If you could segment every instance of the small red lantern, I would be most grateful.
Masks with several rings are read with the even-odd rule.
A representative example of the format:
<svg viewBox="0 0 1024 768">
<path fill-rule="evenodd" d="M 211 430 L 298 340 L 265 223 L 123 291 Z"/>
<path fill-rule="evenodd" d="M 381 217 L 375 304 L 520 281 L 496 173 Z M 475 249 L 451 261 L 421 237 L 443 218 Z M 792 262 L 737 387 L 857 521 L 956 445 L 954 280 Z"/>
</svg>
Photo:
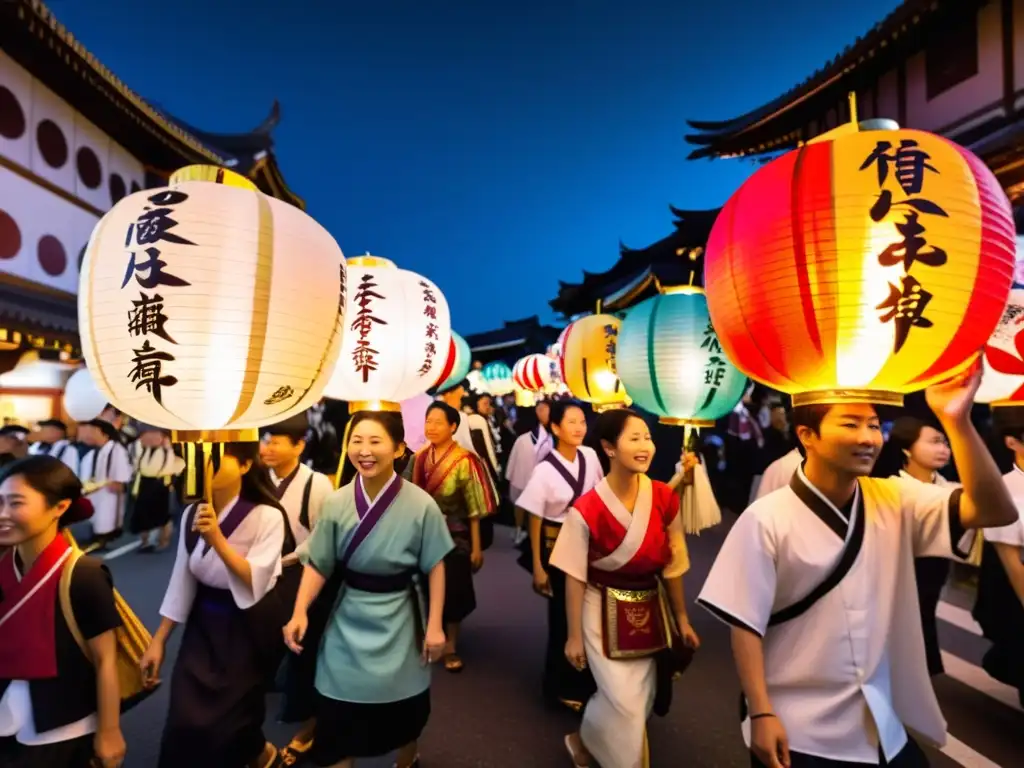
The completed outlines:
<svg viewBox="0 0 1024 768">
<path fill-rule="evenodd" d="M 767 164 L 750 177 L 723 207 L 710 236 L 705 257 L 705 282 L 711 319 L 728 358 L 753 379 L 794 396 L 794 404 L 853 401 L 902 404 L 902 395 L 945 379 L 972 364 L 1001 317 L 1014 278 L 1015 228 L 1009 201 L 991 171 L 971 152 L 939 136 L 920 131 L 898 129 L 889 121 L 874 122 L 894 129 L 862 130 L 847 125 Z"/>
</svg>

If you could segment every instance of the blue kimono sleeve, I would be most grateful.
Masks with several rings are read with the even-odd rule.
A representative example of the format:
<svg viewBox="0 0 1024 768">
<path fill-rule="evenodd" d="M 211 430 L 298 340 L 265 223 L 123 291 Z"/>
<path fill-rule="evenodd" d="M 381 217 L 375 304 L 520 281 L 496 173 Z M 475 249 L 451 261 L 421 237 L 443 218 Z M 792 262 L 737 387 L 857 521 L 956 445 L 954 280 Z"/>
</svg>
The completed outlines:
<svg viewBox="0 0 1024 768">
<path fill-rule="evenodd" d="M 303 565 L 313 567 L 322 577 L 329 578 L 332 574 L 338 561 L 338 517 L 335 511 L 335 506 L 341 501 L 336 494 L 331 496 L 325 501 L 318 521 L 300 554 L 300 558 Z"/>
<path fill-rule="evenodd" d="M 431 498 L 427 504 L 424 512 L 419 560 L 419 568 L 422 573 L 427 574 L 453 550 L 455 546 L 443 514 L 435 501 Z"/>
</svg>

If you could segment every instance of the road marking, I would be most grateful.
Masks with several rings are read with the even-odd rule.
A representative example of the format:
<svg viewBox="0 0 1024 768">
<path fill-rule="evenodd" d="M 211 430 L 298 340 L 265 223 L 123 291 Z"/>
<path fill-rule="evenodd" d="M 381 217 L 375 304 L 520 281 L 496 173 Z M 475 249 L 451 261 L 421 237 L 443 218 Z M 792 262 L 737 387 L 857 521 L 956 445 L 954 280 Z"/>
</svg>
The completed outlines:
<svg viewBox="0 0 1024 768">
<path fill-rule="evenodd" d="M 947 741 L 945 746 L 941 748 L 941 752 L 960 765 L 966 768 L 1001 768 L 998 764 L 990 760 L 951 735 L 947 732 Z"/>
<path fill-rule="evenodd" d="M 978 636 L 984 636 L 980 626 L 974 619 L 970 612 L 941 599 L 937 606 L 936 616 L 940 619 L 956 626 L 961 629 Z"/>
<path fill-rule="evenodd" d="M 137 549 L 141 547 L 141 540 L 136 540 L 103 555 L 102 560 L 107 561 L 112 560 Z"/>
<path fill-rule="evenodd" d="M 983 669 L 945 651 L 941 651 L 942 659 L 948 676 L 1018 711 L 1024 711 L 1020 704 L 1018 691 L 990 677 Z"/>
</svg>

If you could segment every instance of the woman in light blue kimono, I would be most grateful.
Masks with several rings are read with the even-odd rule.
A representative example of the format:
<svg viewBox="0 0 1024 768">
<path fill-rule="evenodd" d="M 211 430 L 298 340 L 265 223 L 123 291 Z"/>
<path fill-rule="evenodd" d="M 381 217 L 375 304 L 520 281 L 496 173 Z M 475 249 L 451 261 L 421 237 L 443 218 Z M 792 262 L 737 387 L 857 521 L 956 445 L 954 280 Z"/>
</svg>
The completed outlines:
<svg viewBox="0 0 1024 768">
<path fill-rule="evenodd" d="M 309 759 L 320 767 L 351 768 L 356 758 L 382 755 L 398 749 L 397 768 L 418 768 L 417 744 L 430 712 L 430 662 L 441 660 L 445 645 L 443 618 L 445 586 L 444 558 L 454 547 L 444 517 L 432 496 L 396 474 L 394 463 L 404 450 L 404 430 L 399 413 L 359 412 L 353 416 L 347 452 L 359 475 L 327 499 L 303 557 L 305 568 L 292 619 L 284 629 L 285 643 L 295 652 L 299 652 L 308 625 L 307 608 L 336 568 L 343 571 L 343 588 L 322 640 L 317 665 L 317 731 Z M 429 605 L 423 600 L 423 580 L 428 581 Z"/>
</svg>

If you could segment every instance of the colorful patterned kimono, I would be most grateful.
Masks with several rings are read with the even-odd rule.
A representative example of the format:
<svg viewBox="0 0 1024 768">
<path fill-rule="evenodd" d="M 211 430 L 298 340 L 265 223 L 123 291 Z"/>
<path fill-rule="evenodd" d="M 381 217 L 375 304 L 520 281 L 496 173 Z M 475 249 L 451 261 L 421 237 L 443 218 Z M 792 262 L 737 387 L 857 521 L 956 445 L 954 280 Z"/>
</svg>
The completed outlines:
<svg viewBox="0 0 1024 768">
<path fill-rule="evenodd" d="M 470 520 L 484 518 L 494 513 L 498 506 L 497 496 L 487 470 L 479 457 L 452 442 L 439 458 L 435 458 L 434 446 L 429 445 L 417 452 L 412 470 L 413 483 L 426 491 L 434 498 L 444 515 L 456 547 L 445 559 L 446 587 L 444 623 L 456 623 L 465 619 L 476 607 L 470 558 L 471 546 Z"/>
<path fill-rule="evenodd" d="M 656 689 L 655 655 L 671 643 L 670 614 L 659 590 L 658 577 L 670 579 L 682 576 L 690 566 L 680 519 L 678 496 L 664 484 L 640 475 L 640 487 L 632 514 L 616 497 L 605 480 L 579 499 L 570 511 L 551 556 L 551 564 L 573 578 L 587 583 L 583 609 L 583 633 L 587 660 L 599 689 L 586 705 L 580 732 L 583 743 L 603 768 L 638 768 L 646 764 L 645 747 L 646 722 L 653 708 Z"/>
</svg>

